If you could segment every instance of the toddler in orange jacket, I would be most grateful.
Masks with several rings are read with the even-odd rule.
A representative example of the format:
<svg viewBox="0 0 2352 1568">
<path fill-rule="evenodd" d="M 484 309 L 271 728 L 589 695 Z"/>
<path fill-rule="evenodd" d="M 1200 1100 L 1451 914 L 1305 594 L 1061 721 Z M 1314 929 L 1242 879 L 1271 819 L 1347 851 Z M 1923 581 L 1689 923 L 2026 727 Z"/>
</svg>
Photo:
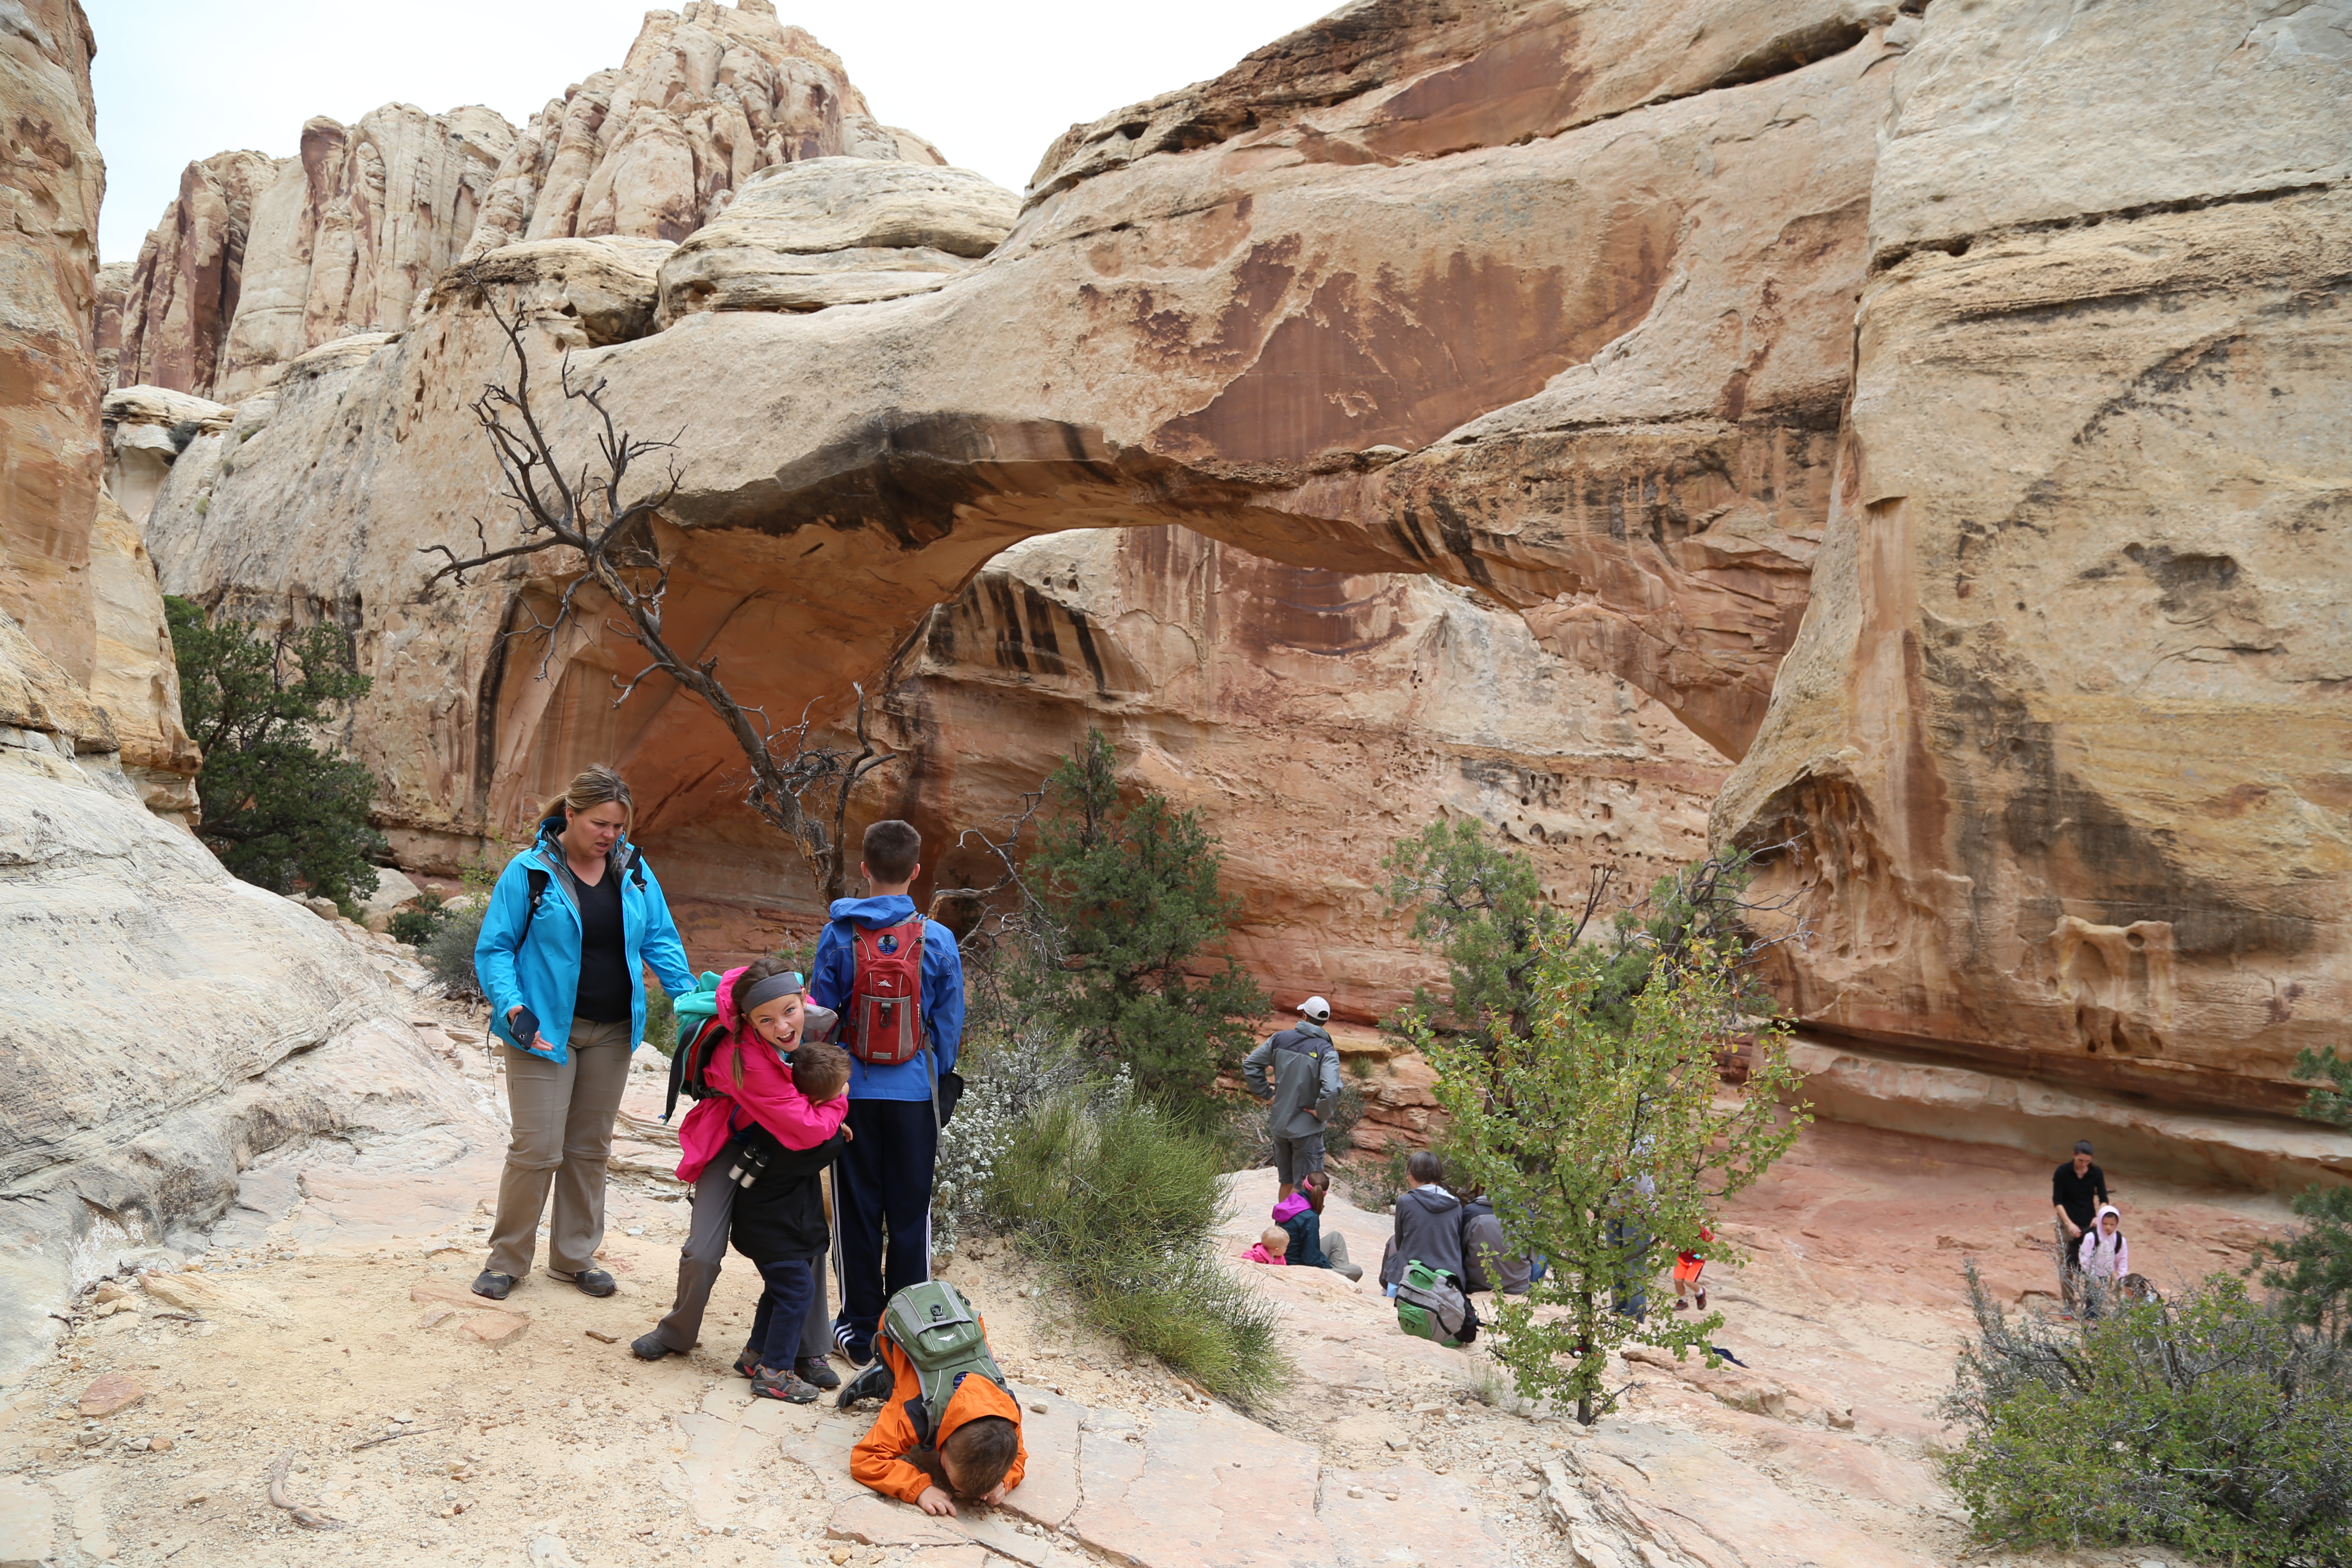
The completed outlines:
<svg viewBox="0 0 2352 1568">
<path fill-rule="evenodd" d="M 886 1332 L 876 1337 L 873 1346 L 893 1376 L 892 1391 L 866 1436 L 855 1444 L 851 1464 L 853 1479 L 873 1489 L 917 1505 L 929 1515 L 954 1516 L 954 1499 L 995 1504 L 1024 1479 L 1026 1456 L 1021 1432 L 1021 1406 L 1008 1392 L 982 1374 L 965 1375 L 939 1415 L 933 1446 L 925 1446 L 905 1407 L 922 1392 L 913 1363 Z"/>
</svg>

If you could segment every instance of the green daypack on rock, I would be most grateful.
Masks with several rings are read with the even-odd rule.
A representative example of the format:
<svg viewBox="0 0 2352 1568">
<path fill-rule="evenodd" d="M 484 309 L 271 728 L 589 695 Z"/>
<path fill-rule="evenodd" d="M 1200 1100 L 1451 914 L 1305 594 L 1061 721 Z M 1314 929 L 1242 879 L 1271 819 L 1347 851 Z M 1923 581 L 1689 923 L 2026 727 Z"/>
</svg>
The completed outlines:
<svg viewBox="0 0 2352 1568">
<path fill-rule="evenodd" d="M 958 1384 L 966 1375 L 980 1374 L 1010 1394 L 1010 1386 L 990 1351 L 982 1326 L 961 1292 L 949 1281 L 933 1279 L 910 1286 L 891 1298 L 885 1310 L 879 1332 L 899 1347 L 915 1368 L 921 1392 L 905 1406 L 921 1445 L 931 1446 L 936 1426 Z"/>
<path fill-rule="evenodd" d="M 1427 1339 L 1446 1348 L 1459 1348 L 1458 1334 L 1466 1316 L 1467 1300 L 1447 1275 L 1414 1259 L 1408 1261 L 1394 1299 L 1399 1327 L 1410 1337 Z"/>
</svg>

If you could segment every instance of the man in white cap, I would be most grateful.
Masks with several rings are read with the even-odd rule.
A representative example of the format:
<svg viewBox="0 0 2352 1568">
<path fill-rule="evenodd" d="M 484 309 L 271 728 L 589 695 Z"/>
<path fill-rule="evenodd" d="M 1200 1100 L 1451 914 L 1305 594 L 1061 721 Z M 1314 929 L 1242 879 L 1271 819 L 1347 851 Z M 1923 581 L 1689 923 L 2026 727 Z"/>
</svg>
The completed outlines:
<svg viewBox="0 0 2352 1568">
<path fill-rule="evenodd" d="M 1288 1198 L 1306 1174 L 1325 1168 L 1324 1128 L 1340 1090 L 1339 1056 L 1325 1026 L 1331 1013 L 1328 1001 L 1312 995 L 1296 1008 L 1302 1020 L 1297 1026 L 1275 1034 L 1249 1055 L 1243 1068 L 1251 1094 L 1270 1103 L 1268 1130 L 1273 1142 L 1279 1184 L 1277 1202 Z"/>
</svg>

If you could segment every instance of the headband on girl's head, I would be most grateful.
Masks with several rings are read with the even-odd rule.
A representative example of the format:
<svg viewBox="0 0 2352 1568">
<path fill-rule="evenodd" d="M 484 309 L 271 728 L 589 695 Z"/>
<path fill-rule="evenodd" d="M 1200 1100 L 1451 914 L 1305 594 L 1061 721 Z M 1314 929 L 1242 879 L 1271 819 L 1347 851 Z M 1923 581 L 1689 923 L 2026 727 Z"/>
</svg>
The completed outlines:
<svg viewBox="0 0 2352 1568">
<path fill-rule="evenodd" d="M 785 972 L 766 978 L 754 984 L 738 1004 L 738 1011 L 746 1014 L 767 1002 L 785 996 L 803 993 L 806 987 L 803 979 L 799 972 Z"/>
</svg>

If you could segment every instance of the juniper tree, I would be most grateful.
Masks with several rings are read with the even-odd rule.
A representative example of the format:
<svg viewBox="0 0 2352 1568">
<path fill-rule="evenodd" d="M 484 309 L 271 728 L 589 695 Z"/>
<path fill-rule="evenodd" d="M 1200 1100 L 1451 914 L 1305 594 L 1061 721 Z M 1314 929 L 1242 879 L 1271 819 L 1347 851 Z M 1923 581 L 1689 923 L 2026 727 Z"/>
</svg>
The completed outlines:
<svg viewBox="0 0 2352 1568">
<path fill-rule="evenodd" d="M 2307 1224 L 2283 1242 L 2264 1243 L 2256 1260 L 2265 1284 L 2279 1293 L 2280 1305 L 2294 1320 L 2352 1347 L 2352 1187 L 2314 1185 L 2291 1200 L 2292 1211 Z M 2299 1080 L 2322 1080 L 2326 1086 L 2310 1090 L 2303 1114 L 2341 1127 L 2352 1127 L 2352 1058 L 2307 1047 L 2300 1052 L 2293 1070 Z"/>
<path fill-rule="evenodd" d="M 372 859 L 388 847 L 367 820 L 375 781 L 366 767 L 323 749 L 313 739 L 336 709 L 365 696 L 373 682 L 358 672 L 351 634 L 331 621 L 266 635 L 251 623 L 213 619 L 193 601 L 166 599 L 166 618 L 179 675 L 182 721 L 202 750 L 204 762 L 195 784 L 201 813 L 194 829 L 238 879 L 285 894 L 303 886 L 349 910 L 379 882 Z"/>
<path fill-rule="evenodd" d="M 1221 843 L 1195 811 L 1180 811 L 1154 790 L 1123 795 L 1116 775 L 1116 752 L 1102 731 L 1090 728 L 1084 742 L 1057 766 L 1046 784 L 1046 812 L 1027 868 L 1055 927 L 1045 959 L 1018 982 L 1023 1005 L 1048 1010 L 1093 1054 L 1129 1065 L 1143 1087 L 1159 1095 L 1198 1093 L 1248 1047 L 1248 1025 L 1266 1005 L 1257 985 L 1223 947 L 1240 910 L 1220 888 Z"/>
</svg>

